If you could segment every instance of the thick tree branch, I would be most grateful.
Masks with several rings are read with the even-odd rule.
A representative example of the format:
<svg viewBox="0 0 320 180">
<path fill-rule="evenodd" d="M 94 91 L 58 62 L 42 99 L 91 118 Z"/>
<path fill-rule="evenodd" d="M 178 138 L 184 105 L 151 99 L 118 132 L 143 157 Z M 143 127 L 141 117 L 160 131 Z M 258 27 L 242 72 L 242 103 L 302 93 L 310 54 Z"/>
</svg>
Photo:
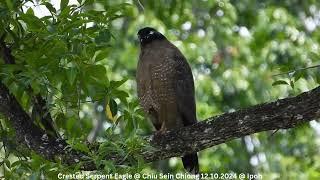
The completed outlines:
<svg viewBox="0 0 320 180">
<path fill-rule="evenodd" d="M 320 86 L 310 91 L 303 93 L 295 97 L 278 100 L 274 102 L 261 104 L 245 109 L 230 113 L 226 113 L 200 122 L 192 126 L 186 127 L 176 131 L 172 131 L 158 137 L 150 138 L 151 144 L 156 148 L 152 151 L 147 151 L 141 152 L 146 161 L 153 161 L 177 156 L 181 156 L 187 153 L 199 151 L 231 140 L 237 138 L 264 131 L 279 129 L 286 129 L 295 127 L 296 125 L 320 118 Z"/>
</svg>

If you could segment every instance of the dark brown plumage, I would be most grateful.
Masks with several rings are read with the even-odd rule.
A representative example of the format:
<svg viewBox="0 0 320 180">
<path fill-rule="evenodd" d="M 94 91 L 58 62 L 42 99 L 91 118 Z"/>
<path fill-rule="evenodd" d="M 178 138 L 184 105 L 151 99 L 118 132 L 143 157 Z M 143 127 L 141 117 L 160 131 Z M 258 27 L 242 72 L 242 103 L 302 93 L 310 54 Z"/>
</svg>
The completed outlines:
<svg viewBox="0 0 320 180">
<path fill-rule="evenodd" d="M 191 70 L 185 58 L 178 48 L 171 43 L 159 32 L 152 28 L 147 27 L 142 29 L 138 33 L 141 50 L 137 70 L 137 86 L 140 103 L 144 110 L 149 116 L 153 124 L 157 131 L 162 132 L 166 130 L 170 130 L 193 124 L 197 122 L 196 117 L 196 110 L 194 94 L 194 83 Z M 199 169 L 197 153 L 194 153 L 183 156 L 182 159 L 184 166 L 189 172 L 198 173 Z"/>
</svg>

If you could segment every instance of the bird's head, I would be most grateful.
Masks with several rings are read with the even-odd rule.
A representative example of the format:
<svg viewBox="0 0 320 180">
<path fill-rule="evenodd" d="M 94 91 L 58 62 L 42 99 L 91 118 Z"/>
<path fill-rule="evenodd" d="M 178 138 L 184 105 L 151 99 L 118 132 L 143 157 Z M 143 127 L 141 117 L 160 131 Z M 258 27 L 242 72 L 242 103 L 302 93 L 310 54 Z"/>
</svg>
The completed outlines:
<svg viewBox="0 0 320 180">
<path fill-rule="evenodd" d="M 165 36 L 163 35 L 159 32 L 153 28 L 149 27 L 145 27 L 145 28 L 140 29 L 137 34 L 138 36 L 139 41 L 141 45 L 142 46 L 143 46 L 155 40 L 160 40 L 165 39 Z"/>
</svg>

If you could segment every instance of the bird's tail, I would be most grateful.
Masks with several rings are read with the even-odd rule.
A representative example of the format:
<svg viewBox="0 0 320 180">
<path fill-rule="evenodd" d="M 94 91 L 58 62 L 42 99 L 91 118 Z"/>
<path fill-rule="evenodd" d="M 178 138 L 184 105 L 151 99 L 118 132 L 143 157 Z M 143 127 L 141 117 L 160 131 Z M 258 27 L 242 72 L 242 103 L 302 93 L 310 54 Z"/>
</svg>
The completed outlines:
<svg viewBox="0 0 320 180">
<path fill-rule="evenodd" d="M 188 171 L 193 174 L 198 174 L 199 172 L 199 166 L 197 153 L 191 153 L 193 154 L 188 154 L 182 157 L 182 160 L 184 168 Z"/>
</svg>

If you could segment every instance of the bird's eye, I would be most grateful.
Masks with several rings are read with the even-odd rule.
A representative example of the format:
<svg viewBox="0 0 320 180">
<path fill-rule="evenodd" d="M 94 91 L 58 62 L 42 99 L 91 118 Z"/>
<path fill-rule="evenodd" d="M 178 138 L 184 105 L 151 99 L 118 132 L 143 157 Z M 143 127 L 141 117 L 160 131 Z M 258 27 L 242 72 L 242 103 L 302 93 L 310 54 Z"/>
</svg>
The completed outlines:
<svg viewBox="0 0 320 180">
<path fill-rule="evenodd" d="M 150 35 L 154 34 L 154 31 L 150 31 L 149 33 Z"/>
</svg>

